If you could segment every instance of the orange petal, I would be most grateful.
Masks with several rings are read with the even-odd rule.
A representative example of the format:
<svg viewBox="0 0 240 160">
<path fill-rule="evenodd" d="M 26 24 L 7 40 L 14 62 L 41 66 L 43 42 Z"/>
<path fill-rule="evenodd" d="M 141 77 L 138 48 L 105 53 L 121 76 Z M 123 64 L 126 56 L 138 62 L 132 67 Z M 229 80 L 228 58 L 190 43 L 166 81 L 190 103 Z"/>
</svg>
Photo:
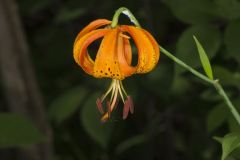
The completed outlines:
<svg viewBox="0 0 240 160">
<path fill-rule="evenodd" d="M 78 41 L 79 38 L 88 33 L 91 32 L 91 31 L 96 29 L 102 26 L 107 25 L 111 23 L 112 22 L 106 19 L 98 19 L 90 23 L 84 28 L 80 31 L 75 40 L 75 44 L 77 40 Z"/>
<path fill-rule="evenodd" d="M 120 37 L 124 37 L 123 38 L 124 52 L 126 60 L 129 65 L 131 65 L 132 59 L 132 53 L 131 46 L 129 41 L 130 37 L 126 35 L 124 35 L 121 31 L 119 34 Z"/>
<path fill-rule="evenodd" d="M 152 43 L 153 46 L 156 54 L 155 57 L 156 55 L 157 63 L 160 57 L 160 51 L 158 43 L 156 41 L 152 35 L 147 31 L 143 29 L 142 30 L 146 35 Z"/>
<path fill-rule="evenodd" d="M 117 48 L 118 60 L 121 73 L 125 76 L 124 77 L 132 75 L 135 72 L 136 68 L 137 67 L 132 67 L 131 65 L 132 53 L 130 44 L 129 40 L 125 38 L 120 35 L 118 37 Z"/>
<path fill-rule="evenodd" d="M 124 51 L 126 60 L 129 65 L 131 65 L 132 59 L 132 52 L 130 43 L 128 39 L 123 39 L 124 45 Z"/>
<path fill-rule="evenodd" d="M 158 61 L 159 55 L 159 50 L 156 50 L 155 45 L 155 43 L 154 45 L 151 38 L 151 41 L 147 34 L 145 34 L 144 30 L 136 27 L 124 25 L 120 27 L 122 31 L 128 32 L 133 39 L 135 43 L 138 50 L 138 61 L 136 73 L 145 73 L 150 71 L 154 68 Z"/>
<path fill-rule="evenodd" d="M 92 75 L 93 70 L 94 62 L 89 55 L 87 51 L 87 48 L 92 42 L 108 33 L 111 30 L 107 29 L 97 29 L 99 30 L 90 31 L 92 32 L 88 33 L 82 37 L 77 40 L 74 45 L 73 54 L 74 52 L 74 58 L 76 62 L 80 65 L 85 72 Z"/>
<path fill-rule="evenodd" d="M 93 76 L 97 77 L 95 78 L 107 77 L 116 79 L 121 80 L 125 77 L 121 74 L 117 57 L 117 44 L 118 32 L 119 32 L 118 28 L 114 28 L 116 29 L 111 29 L 104 37 L 101 44 L 99 49 L 95 60 Z"/>
</svg>

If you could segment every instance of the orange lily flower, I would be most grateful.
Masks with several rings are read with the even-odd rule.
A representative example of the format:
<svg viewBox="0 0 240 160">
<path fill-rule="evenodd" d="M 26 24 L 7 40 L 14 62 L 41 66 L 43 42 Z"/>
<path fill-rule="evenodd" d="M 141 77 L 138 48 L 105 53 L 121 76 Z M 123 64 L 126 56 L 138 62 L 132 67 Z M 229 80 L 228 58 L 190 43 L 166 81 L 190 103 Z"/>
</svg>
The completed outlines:
<svg viewBox="0 0 240 160">
<path fill-rule="evenodd" d="M 117 105 L 118 99 L 120 96 L 124 104 L 123 111 L 123 119 L 127 118 L 129 111 L 132 113 L 134 112 L 133 103 L 131 96 L 128 96 L 123 86 L 121 81 L 125 78 L 134 74 L 146 73 L 152 70 L 156 65 L 159 59 L 160 54 L 158 44 L 151 34 L 145 30 L 134 26 L 126 25 L 121 25 L 114 28 L 110 28 L 111 21 L 104 19 L 99 19 L 92 22 L 83 29 L 77 36 L 74 45 L 73 51 L 75 60 L 81 67 L 85 72 L 97 78 L 111 78 L 112 82 L 109 88 L 105 94 L 101 97 L 97 99 L 96 103 L 99 110 L 103 115 L 101 119 L 103 122 L 110 118 L 110 114 L 114 109 Z M 103 37 L 95 59 L 94 61 L 88 53 L 87 49 L 90 44 L 101 37 Z M 138 56 L 138 60 L 137 65 L 133 66 L 132 63 L 132 53 L 131 46 L 129 40 L 131 36 L 137 48 Z M 107 101 L 107 110 L 105 113 L 102 104 L 103 102 L 111 92 L 111 97 L 109 101 Z M 99 28 L 104 26 L 106 28 Z"/>
</svg>

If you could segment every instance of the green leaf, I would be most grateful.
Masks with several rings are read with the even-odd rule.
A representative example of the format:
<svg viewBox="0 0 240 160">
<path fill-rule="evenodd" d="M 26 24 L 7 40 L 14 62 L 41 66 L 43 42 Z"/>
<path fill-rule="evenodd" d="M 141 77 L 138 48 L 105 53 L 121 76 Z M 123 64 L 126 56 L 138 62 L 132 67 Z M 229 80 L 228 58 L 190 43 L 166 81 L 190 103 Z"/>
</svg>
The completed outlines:
<svg viewBox="0 0 240 160">
<path fill-rule="evenodd" d="M 221 160 L 225 160 L 235 149 L 239 149 L 240 145 L 240 133 L 230 133 L 223 137 L 222 144 L 222 148 L 223 152 L 222 155 Z"/>
<path fill-rule="evenodd" d="M 213 80 L 213 75 L 211 65 L 209 61 L 208 57 L 204 49 L 200 43 L 194 35 L 193 37 L 194 39 L 197 47 L 201 62 L 205 72 L 209 78 Z"/>
<path fill-rule="evenodd" d="M 0 113 L 0 148 L 19 147 L 25 147 L 29 145 L 35 144 L 43 141 L 45 137 L 44 136 L 31 122 L 30 120 L 26 119 L 26 118 L 14 113 Z"/>
<path fill-rule="evenodd" d="M 226 55 L 227 54 L 228 54 L 234 58 L 240 63 L 240 49 L 239 45 L 240 37 L 240 21 L 234 21 L 232 22 L 227 26 L 224 37 L 224 41 L 226 45 L 227 51 Z"/>
<path fill-rule="evenodd" d="M 207 22 L 211 21 L 217 18 L 215 16 L 212 8 L 214 8 L 214 3 L 208 0 L 163 0 L 163 1 L 171 10 L 176 17 L 180 20 L 186 23 L 195 24 Z"/>
<path fill-rule="evenodd" d="M 88 98 L 82 109 L 81 114 L 81 121 L 86 131 L 92 138 L 94 140 L 103 148 L 106 149 L 108 145 L 111 135 L 113 128 L 113 123 L 109 120 L 108 122 L 104 123 L 102 123 L 100 119 L 101 117 L 101 115 L 98 110 L 96 106 L 96 101 L 97 97 L 101 94 L 97 93 Z"/>
<path fill-rule="evenodd" d="M 220 143 L 224 142 L 223 141 L 223 138 L 221 137 L 214 136 L 213 139 Z"/>
<path fill-rule="evenodd" d="M 81 86 L 70 90 L 56 98 L 50 105 L 48 112 L 50 117 L 58 123 L 60 123 L 70 116 L 75 112 L 76 112 L 79 106 L 84 99 L 87 93 L 86 89 Z"/>
<path fill-rule="evenodd" d="M 225 122 L 227 121 L 229 114 L 228 108 L 224 105 L 219 105 L 215 107 L 209 112 L 209 113 L 207 117 L 207 128 L 209 132 L 213 132 L 214 131 L 219 127 Z"/>
<path fill-rule="evenodd" d="M 145 141 L 146 143 L 147 137 L 144 135 L 139 135 L 132 137 L 122 142 L 116 147 L 115 151 L 117 154 L 121 154 L 125 151 L 133 147 L 144 143 Z"/>
<path fill-rule="evenodd" d="M 196 25 L 192 27 L 191 27 L 184 31 L 178 41 L 177 46 L 177 57 L 182 60 L 189 65 L 193 67 L 197 67 L 201 65 L 198 56 L 195 55 L 196 49 L 194 42 L 192 40 L 192 35 L 196 35 L 201 42 L 204 47 L 205 45 L 205 49 L 208 53 L 209 59 L 213 58 L 217 52 L 221 44 L 221 40 L 220 33 L 218 29 L 211 25 L 201 24 L 203 25 Z M 184 70 L 178 66 L 176 66 L 177 72 L 178 73 L 180 73 Z"/>
</svg>

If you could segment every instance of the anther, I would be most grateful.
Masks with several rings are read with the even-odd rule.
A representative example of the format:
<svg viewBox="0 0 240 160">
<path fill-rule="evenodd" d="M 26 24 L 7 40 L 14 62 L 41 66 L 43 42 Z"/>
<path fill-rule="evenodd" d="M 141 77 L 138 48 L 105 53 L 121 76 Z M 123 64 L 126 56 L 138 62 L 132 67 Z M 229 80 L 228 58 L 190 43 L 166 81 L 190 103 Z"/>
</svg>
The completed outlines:
<svg viewBox="0 0 240 160">
<path fill-rule="evenodd" d="M 127 117 L 129 112 L 130 106 L 128 98 L 124 103 L 123 112 L 123 119 L 125 120 Z"/>
<path fill-rule="evenodd" d="M 99 98 L 98 97 L 96 101 L 97 107 L 98 109 L 101 114 L 104 114 L 104 112 L 101 99 Z"/>
<path fill-rule="evenodd" d="M 127 96 L 128 102 L 129 100 L 129 106 L 130 104 L 129 108 L 130 106 L 130 111 L 133 115 L 134 111 L 133 101 L 131 97 L 131 96 Z"/>
</svg>

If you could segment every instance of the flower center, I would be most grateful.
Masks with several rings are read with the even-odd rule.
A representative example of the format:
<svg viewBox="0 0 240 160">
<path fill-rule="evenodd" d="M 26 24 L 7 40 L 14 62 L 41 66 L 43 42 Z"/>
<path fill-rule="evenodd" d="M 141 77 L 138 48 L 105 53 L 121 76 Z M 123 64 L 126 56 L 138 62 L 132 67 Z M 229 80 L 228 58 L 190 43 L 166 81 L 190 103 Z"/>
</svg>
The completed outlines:
<svg viewBox="0 0 240 160">
<path fill-rule="evenodd" d="M 123 111 L 123 119 L 126 119 L 130 110 L 131 114 L 132 113 L 134 112 L 133 103 L 131 96 L 128 96 L 126 91 L 124 88 L 121 80 L 113 79 L 112 80 L 111 85 L 104 95 L 100 98 L 98 98 L 96 102 L 98 109 L 103 115 L 101 119 L 102 122 L 106 122 L 110 117 L 111 112 L 118 106 L 119 96 L 124 104 Z M 105 114 L 102 104 L 107 97 L 109 97 L 110 95 L 110 100 L 107 101 L 107 111 Z"/>
</svg>

